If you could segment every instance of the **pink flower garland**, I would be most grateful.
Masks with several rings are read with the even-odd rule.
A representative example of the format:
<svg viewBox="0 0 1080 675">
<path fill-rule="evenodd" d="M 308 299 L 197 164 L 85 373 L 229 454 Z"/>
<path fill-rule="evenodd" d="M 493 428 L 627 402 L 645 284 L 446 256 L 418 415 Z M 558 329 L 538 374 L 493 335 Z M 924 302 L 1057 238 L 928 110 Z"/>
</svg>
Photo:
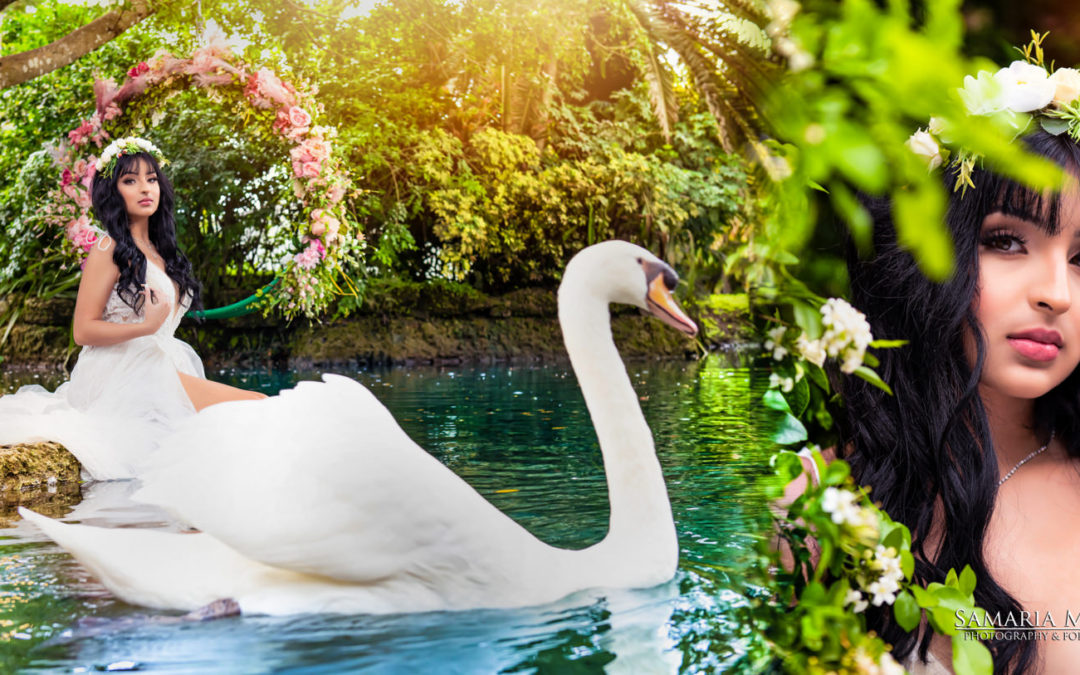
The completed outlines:
<svg viewBox="0 0 1080 675">
<path fill-rule="evenodd" d="M 314 125 L 312 111 L 320 110 L 315 101 L 265 67 L 252 71 L 219 40 L 196 50 L 186 60 L 160 50 L 149 62 L 141 62 L 129 69 L 121 86 L 109 79 L 95 80 L 96 112 L 66 135 L 52 155 L 60 168 L 60 186 L 51 193 L 51 202 L 45 209 L 46 220 L 64 231 L 65 248 L 80 262 L 103 233 L 92 223 L 90 189 L 97 158 L 89 152 L 102 147 L 111 138 L 104 125 L 122 116 L 125 105 L 154 86 L 181 87 L 188 81 L 201 88 L 239 86 L 246 101 L 256 108 L 275 111 L 273 129 L 292 144 L 289 157 L 292 170 L 294 194 L 309 214 L 297 233 L 304 248 L 290 259 L 293 264 L 285 270 L 282 288 L 292 301 L 283 307 L 289 316 L 301 311 L 312 316 L 325 306 L 331 294 L 320 287 L 330 282 L 339 264 L 337 248 L 348 241 L 363 240 L 362 233 L 350 234 L 342 204 L 349 185 L 332 154 L 333 129 Z"/>
</svg>

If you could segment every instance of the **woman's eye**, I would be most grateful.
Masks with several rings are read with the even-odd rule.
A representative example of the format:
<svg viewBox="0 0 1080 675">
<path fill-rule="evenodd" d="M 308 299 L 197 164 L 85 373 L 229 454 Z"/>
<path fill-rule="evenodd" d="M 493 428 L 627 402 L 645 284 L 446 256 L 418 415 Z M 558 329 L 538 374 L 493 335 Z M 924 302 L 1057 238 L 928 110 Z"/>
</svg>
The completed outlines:
<svg viewBox="0 0 1080 675">
<path fill-rule="evenodd" d="M 997 234 L 984 238 L 983 245 L 991 249 L 1002 252 L 1019 252 L 1023 250 L 1023 242 L 1020 238 L 1010 234 Z"/>
</svg>

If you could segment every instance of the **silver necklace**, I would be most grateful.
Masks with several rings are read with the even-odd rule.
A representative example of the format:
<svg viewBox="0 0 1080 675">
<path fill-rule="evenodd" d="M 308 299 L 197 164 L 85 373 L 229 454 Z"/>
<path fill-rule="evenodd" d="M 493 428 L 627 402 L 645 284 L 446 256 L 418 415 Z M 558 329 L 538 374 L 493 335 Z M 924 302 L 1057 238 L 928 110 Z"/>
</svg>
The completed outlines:
<svg viewBox="0 0 1080 675">
<path fill-rule="evenodd" d="M 1046 444 L 1031 453 L 1021 460 L 1007 473 L 998 481 L 998 487 L 1014 475 L 1019 468 L 1045 451 L 1053 440 L 1055 432 L 1052 429 L 1050 437 Z"/>
</svg>

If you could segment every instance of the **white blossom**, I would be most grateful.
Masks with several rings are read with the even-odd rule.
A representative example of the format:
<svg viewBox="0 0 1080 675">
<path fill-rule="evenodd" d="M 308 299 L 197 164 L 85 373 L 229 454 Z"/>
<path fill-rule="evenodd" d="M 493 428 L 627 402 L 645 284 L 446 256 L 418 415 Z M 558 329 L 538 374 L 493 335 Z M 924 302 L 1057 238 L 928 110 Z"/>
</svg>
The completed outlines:
<svg viewBox="0 0 1080 675">
<path fill-rule="evenodd" d="M 830 514 L 834 523 L 842 525 L 846 523 L 856 525 L 862 521 L 861 509 L 856 502 L 857 496 L 851 491 L 830 487 L 823 492 L 822 507 L 825 512 Z"/>
<path fill-rule="evenodd" d="M 852 610 L 856 613 L 860 613 L 866 609 L 870 603 L 866 600 L 861 592 L 855 589 L 849 589 L 844 600 L 844 606 L 853 605 Z"/>
<path fill-rule="evenodd" d="M 1003 86 L 989 71 L 980 71 L 976 77 L 966 76 L 964 80 L 964 87 L 959 89 L 958 92 L 965 105 L 969 114 L 976 115 L 989 115 L 1004 109 Z"/>
<path fill-rule="evenodd" d="M 863 314 L 842 299 L 831 298 L 821 307 L 822 321 L 825 330 L 821 342 L 828 356 L 842 359 L 841 370 L 845 373 L 852 373 L 862 364 L 866 350 L 873 338 L 870 327 Z"/>
<path fill-rule="evenodd" d="M 1057 88 L 1056 82 L 1051 81 L 1045 68 L 1023 61 L 1018 60 L 1013 62 L 1006 68 L 1002 68 L 994 75 L 994 79 L 1000 83 L 1002 88 L 1002 100 L 1005 107 L 1014 112 L 1020 113 L 1036 111 L 1047 106 L 1053 101 Z"/>
<path fill-rule="evenodd" d="M 823 365 L 826 357 L 826 352 L 820 340 L 808 340 L 804 334 L 798 337 L 796 343 L 796 348 L 802 358 L 820 367 Z"/>
<path fill-rule="evenodd" d="M 940 147 L 935 137 L 925 130 L 920 129 L 913 133 L 905 144 L 913 152 L 923 158 L 926 162 L 929 170 L 933 170 L 943 163 L 943 158 Z"/>
</svg>

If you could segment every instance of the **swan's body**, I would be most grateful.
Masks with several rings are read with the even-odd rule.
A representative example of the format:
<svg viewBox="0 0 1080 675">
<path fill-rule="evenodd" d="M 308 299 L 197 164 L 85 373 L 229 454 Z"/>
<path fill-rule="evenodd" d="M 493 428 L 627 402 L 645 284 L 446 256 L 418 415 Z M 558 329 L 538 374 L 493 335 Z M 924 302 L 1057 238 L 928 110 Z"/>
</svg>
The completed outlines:
<svg viewBox="0 0 1080 675">
<path fill-rule="evenodd" d="M 202 533 L 181 534 L 63 524 L 24 510 L 24 514 L 86 566 L 115 594 L 130 603 L 157 608 L 190 610 L 222 598 L 234 598 L 244 612 L 277 614 L 322 611 L 371 613 L 521 606 L 550 602 L 574 592 L 593 587 L 647 587 L 669 580 L 677 569 L 678 545 L 666 488 L 647 425 L 611 335 L 608 304 L 615 301 L 662 309 L 666 320 L 691 334 L 695 327 L 672 303 L 656 305 L 674 284 L 674 273 L 645 250 L 624 242 L 607 242 L 582 251 L 567 267 L 559 294 L 559 314 L 567 349 L 599 437 L 608 481 L 611 511 L 609 533 L 600 543 L 579 552 L 548 546 L 494 507 L 460 478 L 414 443 L 368 390 L 351 379 L 330 375 L 265 400 L 214 405 L 191 419 L 162 444 L 160 459 L 135 498 L 161 505 Z"/>
</svg>

